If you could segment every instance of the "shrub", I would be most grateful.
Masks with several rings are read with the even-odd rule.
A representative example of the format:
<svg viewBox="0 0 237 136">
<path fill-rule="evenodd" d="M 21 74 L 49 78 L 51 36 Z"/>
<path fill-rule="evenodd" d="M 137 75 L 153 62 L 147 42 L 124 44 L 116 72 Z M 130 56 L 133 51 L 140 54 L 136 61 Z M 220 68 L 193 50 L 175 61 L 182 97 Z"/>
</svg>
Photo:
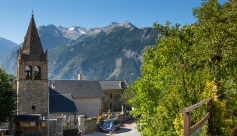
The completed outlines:
<svg viewBox="0 0 237 136">
<path fill-rule="evenodd" d="M 108 118 L 113 118 L 113 115 L 108 115 Z"/>
<path fill-rule="evenodd" d="M 70 126 L 66 124 L 63 124 L 63 130 L 72 129 L 76 129 L 78 127 L 76 126 Z"/>
<path fill-rule="evenodd" d="M 97 116 L 95 116 L 94 115 L 93 120 L 97 120 Z"/>
<path fill-rule="evenodd" d="M 117 115 L 116 113 L 116 117 L 120 117 L 121 115 L 119 112 Z"/>
<path fill-rule="evenodd" d="M 89 118 L 86 119 L 88 120 L 93 120 L 93 118 L 91 117 Z"/>
</svg>

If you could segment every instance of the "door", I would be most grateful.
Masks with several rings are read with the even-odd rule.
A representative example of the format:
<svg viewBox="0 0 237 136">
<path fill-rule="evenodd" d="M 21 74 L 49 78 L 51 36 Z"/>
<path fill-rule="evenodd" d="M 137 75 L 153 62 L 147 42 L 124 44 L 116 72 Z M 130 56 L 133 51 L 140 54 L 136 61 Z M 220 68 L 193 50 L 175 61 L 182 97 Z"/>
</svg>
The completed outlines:
<svg viewBox="0 0 237 136">
<path fill-rule="evenodd" d="M 110 102 L 110 110 L 112 110 L 112 102 Z"/>
</svg>

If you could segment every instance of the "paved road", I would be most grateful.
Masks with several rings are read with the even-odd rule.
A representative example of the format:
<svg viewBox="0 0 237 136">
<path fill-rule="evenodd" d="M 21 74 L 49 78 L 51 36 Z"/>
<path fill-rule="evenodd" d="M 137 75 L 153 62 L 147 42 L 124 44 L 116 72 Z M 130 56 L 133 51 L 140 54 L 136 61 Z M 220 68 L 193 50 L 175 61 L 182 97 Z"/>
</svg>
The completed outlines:
<svg viewBox="0 0 237 136">
<path fill-rule="evenodd" d="M 139 132 L 135 129 L 136 125 L 134 122 L 135 121 L 139 119 L 137 118 L 138 119 L 133 119 L 125 122 L 122 126 L 120 130 L 116 131 L 114 136 L 141 136 Z M 93 132 L 95 133 L 86 134 L 86 136 L 106 136 L 110 135 L 108 133 L 100 132 Z"/>
</svg>

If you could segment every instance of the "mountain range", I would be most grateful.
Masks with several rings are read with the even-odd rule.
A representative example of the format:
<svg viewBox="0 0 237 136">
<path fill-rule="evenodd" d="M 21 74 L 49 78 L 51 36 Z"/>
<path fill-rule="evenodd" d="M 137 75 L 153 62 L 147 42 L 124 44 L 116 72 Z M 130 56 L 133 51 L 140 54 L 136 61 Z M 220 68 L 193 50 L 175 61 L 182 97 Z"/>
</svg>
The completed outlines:
<svg viewBox="0 0 237 136">
<path fill-rule="evenodd" d="M 106 27 L 86 29 L 82 27 L 76 26 L 68 28 L 59 26 L 57 27 L 53 25 L 39 26 L 38 30 L 42 45 L 44 50 L 48 49 L 48 63 L 49 79 L 77 79 L 77 74 L 81 72 L 83 80 L 117 80 L 126 79 L 129 81 L 134 81 L 138 77 L 140 77 L 142 58 L 141 54 L 144 53 L 145 46 L 149 46 L 156 45 L 155 39 L 157 39 L 159 33 L 151 28 L 144 28 L 140 29 L 126 21 L 120 24 L 115 22 L 113 22 Z M 22 45 L 17 45 L 0 56 L 0 66 L 4 67 L 9 74 L 16 75 L 16 55 L 17 49 Z"/>
<path fill-rule="evenodd" d="M 0 55 L 4 54 L 4 53 L 15 46 L 17 46 L 17 44 L 11 41 L 4 38 L 0 37 Z"/>
</svg>

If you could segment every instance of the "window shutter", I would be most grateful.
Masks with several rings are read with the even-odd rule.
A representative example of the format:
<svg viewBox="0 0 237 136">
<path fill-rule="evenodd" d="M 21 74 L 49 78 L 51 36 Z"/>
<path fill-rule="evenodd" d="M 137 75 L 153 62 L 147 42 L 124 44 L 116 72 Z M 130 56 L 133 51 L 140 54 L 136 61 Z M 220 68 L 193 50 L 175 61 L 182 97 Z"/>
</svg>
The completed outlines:
<svg viewBox="0 0 237 136">
<path fill-rule="evenodd" d="M 104 109 L 104 104 L 102 104 L 102 109 Z"/>
<path fill-rule="evenodd" d="M 110 94 L 108 94 L 109 96 L 110 99 Z"/>
<path fill-rule="evenodd" d="M 114 94 L 112 94 L 112 98 L 114 98 Z"/>
</svg>

